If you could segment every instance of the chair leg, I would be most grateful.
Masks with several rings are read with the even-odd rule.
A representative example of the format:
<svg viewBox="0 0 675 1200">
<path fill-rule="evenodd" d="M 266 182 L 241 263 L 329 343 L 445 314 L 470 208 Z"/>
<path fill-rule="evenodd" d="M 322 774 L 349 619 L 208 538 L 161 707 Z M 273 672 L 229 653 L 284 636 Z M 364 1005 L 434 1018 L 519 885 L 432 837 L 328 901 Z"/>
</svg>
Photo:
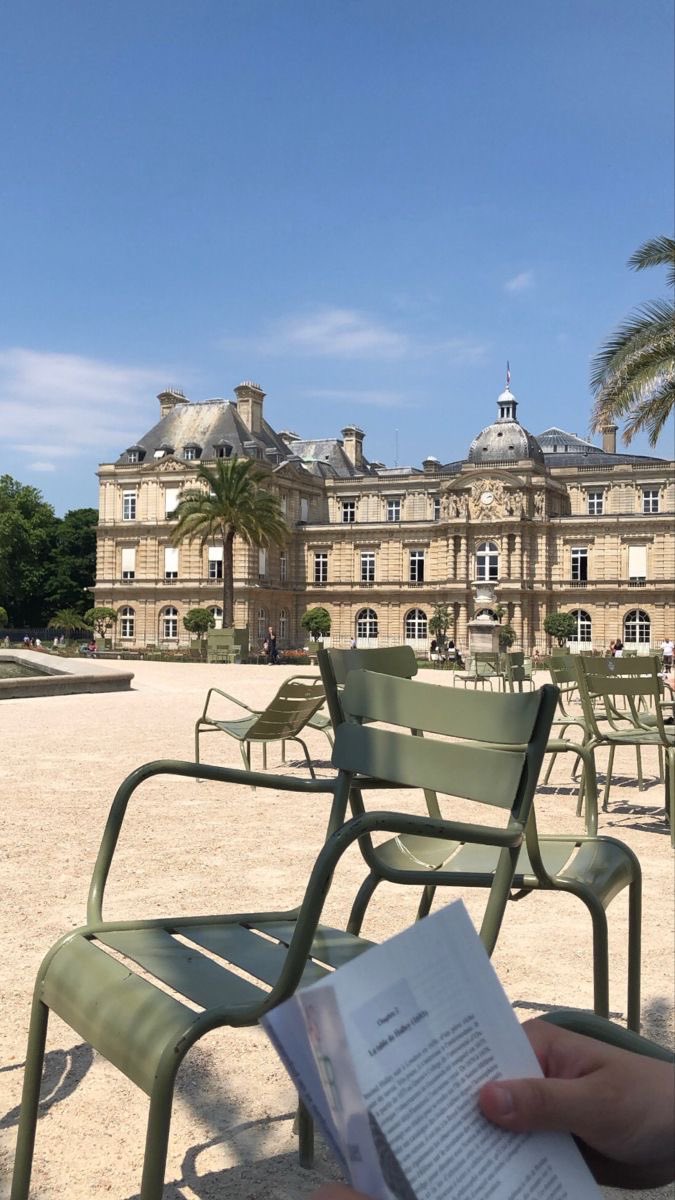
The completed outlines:
<svg viewBox="0 0 675 1200">
<path fill-rule="evenodd" d="M 251 768 L 250 763 L 250 743 L 243 741 L 245 742 L 239 742 L 240 750 L 244 763 L 245 768 L 250 771 Z"/>
<path fill-rule="evenodd" d="M 357 894 L 352 906 L 347 925 L 347 934 L 359 935 L 368 905 L 379 883 L 379 879 L 371 873 L 364 881 Z"/>
<path fill-rule="evenodd" d="M 615 750 L 614 744 L 610 744 L 606 778 L 602 806 L 603 811 L 608 811 L 608 799 L 610 790 L 611 780 Z"/>
<path fill-rule="evenodd" d="M 557 756 L 558 751 L 553 751 L 551 754 L 550 759 L 545 776 L 543 780 L 543 785 L 547 785 Z"/>
<path fill-rule="evenodd" d="M 428 915 L 435 895 L 436 886 L 431 884 L 424 887 L 418 908 L 416 919 L 418 920 L 422 919 Z"/>
<path fill-rule="evenodd" d="M 609 961 L 608 938 L 608 925 L 605 911 L 601 903 L 594 898 L 592 903 L 589 896 L 582 896 L 592 917 L 593 939 L 593 968 L 594 1010 L 597 1015 L 609 1018 Z"/>
<path fill-rule="evenodd" d="M 35 994 L 31 1015 L 15 1159 L 10 1200 L 28 1200 L 39 1104 L 49 1010 Z"/>
<path fill-rule="evenodd" d="M 638 791 L 644 791 L 644 783 L 642 767 L 641 748 L 638 743 L 635 748 L 636 750 L 637 769 L 638 783 Z"/>
<path fill-rule="evenodd" d="M 292 740 L 297 741 L 301 746 L 304 752 L 306 763 L 312 779 L 316 779 L 316 775 L 309 754 L 306 744 L 301 738 L 296 736 Z"/>
<path fill-rule="evenodd" d="M 195 726 L 195 763 L 200 763 L 199 752 L 199 745 L 200 725 L 198 720 Z"/>
<path fill-rule="evenodd" d="M 300 1099 L 298 1106 L 296 1118 L 296 1125 L 299 1141 L 298 1150 L 300 1167 L 304 1169 L 311 1169 L 314 1161 L 314 1125 L 309 1111 Z"/>
<path fill-rule="evenodd" d="M 639 873 L 629 887 L 628 938 L 628 951 L 627 1016 L 627 1024 L 629 1029 L 640 1032 L 641 958 L 641 931 L 642 909 L 641 880 Z"/>
<path fill-rule="evenodd" d="M 178 1068 L 184 1055 L 176 1055 L 169 1070 L 160 1065 L 151 1096 L 147 1127 L 143 1168 L 139 1200 L 162 1200 L 173 1102 L 175 1080 Z"/>
</svg>

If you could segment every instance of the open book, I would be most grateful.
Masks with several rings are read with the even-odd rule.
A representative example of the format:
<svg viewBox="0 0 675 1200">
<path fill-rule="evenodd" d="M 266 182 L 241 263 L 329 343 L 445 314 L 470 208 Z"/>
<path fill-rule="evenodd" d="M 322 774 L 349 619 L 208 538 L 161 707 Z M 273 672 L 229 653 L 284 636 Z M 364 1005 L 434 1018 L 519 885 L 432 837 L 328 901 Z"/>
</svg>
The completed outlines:
<svg viewBox="0 0 675 1200">
<path fill-rule="evenodd" d="M 477 1090 L 487 1080 L 541 1075 L 540 1068 L 462 903 L 455 902 L 364 954 L 269 1012 L 262 1020 L 301 1096 L 333 1150 L 350 1184 L 379 1200 L 561 1200 L 599 1200 L 600 1193 L 570 1135 L 554 1133 L 511 1134 L 488 1123 L 477 1106 Z"/>
</svg>

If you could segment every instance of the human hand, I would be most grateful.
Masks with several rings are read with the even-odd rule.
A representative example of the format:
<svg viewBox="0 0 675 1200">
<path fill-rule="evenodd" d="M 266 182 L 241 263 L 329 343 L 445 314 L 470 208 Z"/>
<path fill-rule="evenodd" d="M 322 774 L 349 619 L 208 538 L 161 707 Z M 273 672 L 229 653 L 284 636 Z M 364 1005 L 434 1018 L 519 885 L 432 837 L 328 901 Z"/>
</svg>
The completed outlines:
<svg viewBox="0 0 675 1200">
<path fill-rule="evenodd" d="M 532 1130 L 568 1131 L 574 1134 L 598 1183 L 627 1188 L 657 1187 L 675 1179 L 675 1070 L 673 1065 L 616 1048 L 536 1019 L 523 1025 L 546 1078 L 494 1081 L 483 1086 L 479 1093 L 480 1109 L 489 1120 L 505 1129 L 520 1132 Z"/>
</svg>

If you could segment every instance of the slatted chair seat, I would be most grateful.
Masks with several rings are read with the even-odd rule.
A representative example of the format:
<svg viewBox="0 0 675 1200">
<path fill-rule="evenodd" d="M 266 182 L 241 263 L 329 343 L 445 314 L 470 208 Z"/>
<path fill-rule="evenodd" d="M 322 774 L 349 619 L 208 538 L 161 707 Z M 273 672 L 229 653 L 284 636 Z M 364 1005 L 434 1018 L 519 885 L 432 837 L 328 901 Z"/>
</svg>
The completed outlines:
<svg viewBox="0 0 675 1200">
<path fill-rule="evenodd" d="M 113 800 L 90 885 L 86 925 L 65 935 L 47 954 L 40 968 L 34 992 L 11 1200 L 28 1199 L 48 1017 L 53 1010 L 150 1097 L 140 1200 L 161 1200 L 174 1090 L 178 1070 L 187 1052 L 204 1034 L 217 1028 L 253 1026 L 266 1011 L 301 987 L 363 952 L 369 943 L 356 931 L 335 929 L 320 922 L 323 908 L 341 857 L 354 846 L 368 862 L 374 841 L 384 835 L 495 846 L 499 861 L 488 895 L 480 933 L 488 950 L 495 946 L 528 820 L 556 700 L 553 687 L 529 696 L 472 695 L 468 705 L 452 689 L 355 670 L 348 677 L 343 700 L 345 719 L 336 731 L 333 762 L 338 774 L 322 779 L 289 777 L 193 763 L 159 762 L 143 765 L 123 782 Z M 127 807 L 145 780 L 162 775 L 273 789 L 313 797 L 330 796 L 329 834 L 314 863 L 299 907 L 292 910 L 111 921 L 102 916 L 105 890 Z M 360 791 L 353 783 L 361 774 L 373 779 L 385 773 L 394 785 L 449 788 L 473 805 L 479 823 L 379 811 L 346 813 Z M 478 741 L 457 743 L 453 737 L 500 724 L 502 743 L 499 751 Z M 311 1165 L 312 1129 L 308 1114 L 301 1108 L 299 1124 L 301 1164 Z M 397 883 L 419 883 L 418 870 L 397 871 Z M 410 734 L 414 714 L 415 729 L 440 735 L 427 741 Z M 369 723 L 371 719 L 391 726 L 385 731 Z M 259 827 L 252 832 L 260 844 Z"/>
</svg>

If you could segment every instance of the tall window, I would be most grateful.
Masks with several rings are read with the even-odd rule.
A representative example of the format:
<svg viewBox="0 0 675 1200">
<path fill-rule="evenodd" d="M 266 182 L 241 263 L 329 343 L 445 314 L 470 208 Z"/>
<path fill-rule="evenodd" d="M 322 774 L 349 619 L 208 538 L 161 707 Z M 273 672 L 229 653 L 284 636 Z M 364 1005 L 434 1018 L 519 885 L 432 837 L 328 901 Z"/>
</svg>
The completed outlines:
<svg viewBox="0 0 675 1200">
<path fill-rule="evenodd" d="M 199 448 L 195 445 L 186 445 L 184 448 L 184 459 L 187 461 L 196 460 L 199 456 Z"/>
<path fill-rule="evenodd" d="M 586 547 L 573 547 L 571 550 L 571 577 L 573 581 L 583 582 L 588 580 L 588 551 Z"/>
<path fill-rule="evenodd" d="M 266 548 L 259 548 L 258 555 L 259 560 L 258 565 L 258 575 L 262 578 L 267 576 L 268 553 Z"/>
<path fill-rule="evenodd" d="M 630 545 L 628 548 L 628 574 L 630 583 L 645 583 L 647 576 L 647 545 Z"/>
<path fill-rule="evenodd" d="M 371 583 L 375 581 L 375 552 L 371 551 L 361 551 L 361 582 L 366 583 Z"/>
<path fill-rule="evenodd" d="M 178 635 L 178 613 L 176 607 L 168 607 L 164 609 L 162 616 L 162 635 L 164 639 L 177 639 Z"/>
<path fill-rule="evenodd" d="M 308 521 L 309 509 L 309 501 L 305 498 L 300 498 L 300 521 L 305 523 Z"/>
<path fill-rule="evenodd" d="M 440 497 L 433 497 L 433 521 L 440 521 L 441 511 L 441 501 Z"/>
<path fill-rule="evenodd" d="M 491 542 L 482 542 L 478 545 L 476 553 L 476 579 L 479 581 L 496 581 L 499 577 L 499 555 L 497 543 Z"/>
<path fill-rule="evenodd" d="M 377 616 L 374 610 L 367 608 L 360 611 L 357 616 L 356 625 L 357 638 L 360 640 L 374 639 L 378 637 L 378 621 Z"/>
<path fill-rule="evenodd" d="M 178 558 L 179 552 L 178 547 L 165 547 L 164 555 L 165 559 L 165 581 L 175 581 L 178 577 Z"/>
<path fill-rule="evenodd" d="M 387 498 L 386 517 L 387 521 L 392 522 L 398 522 L 401 518 L 401 502 L 400 498 Z"/>
<path fill-rule="evenodd" d="M 223 625 L 223 609 L 219 606 L 210 606 L 208 610 L 213 617 L 215 622 L 214 628 L 218 629 L 222 629 Z"/>
<path fill-rule="evenodd" d="M 124 491 L 122 498 L 122 519 L 126 521 L 136 520 L 137 499 L 137 495 L 136 491 Z"/>
<path fill-rule="evenodd" d="M 428 630 L 428 624 L 427 617 L 424 611 L 420 609 L 413 609 L 406 615 L 404 624 L 405 632 L 405 638 L 408 640 L 422 640 L 427 638 Z"/>
<path fill-rule="evenodd" d="M 213 547 L 211 545 L 208 549 L 208 577 L 210 581 L 222 580 L 223 576 L 223 546 L 217 546 Z"/>
<path fill-rule="evenodd" d="M 588 515 L 602 515 L 604 510 L 603 495 L 603 491 L 588 491 Z"/>
<path fill-rule="evenodd" d="M 123 547 L 121 553 L 121 574 L 123 580 L 133 580 L 135 577 L 135 565 L 136 551 L 135 547 Z"/>
<path fill-rule="evenodd" d="M 314 582 L 318 584 L 324 584 L 328 582 L 328 554 L 325 552 L 319 552 L 314 554 Z"/>
<path fill-rule="evenodd" d="M 266 636 L 269 623 L 266 609 L 261 607 L 257 611 L 257 637 L 262 641 Z"/>
<path fill-rule="evenodd" d="M 280 640 L 284 640 L 287 638 L 288 630 L 288 611 L 283 607 L 279 612 L 278 629 L 278 635 Z"/>
<path fill-rule="evenodd" d="M 575 631 L 570 637 L 569 641 L 584 643 L 590 643 L 592 639 L 592 623 L 590 615 L 585 610 L 573 610 L 570 615 L 574 617 L 576 621 L 576 627 Z"/>
<path fill-rule="evenodd" d="M 119 626 L 122 639 L 133 639 L 135 630 L 135 610 L 131 607 L 123 607 L 119 613 Z"/>
<path fill-rule="evenodd" d="M 282 514 L 285 517 L 287 514 L 287 496 L 285 493 L 281 493 L 279 497 L 279 502 Z"/>
<path fill-rule="evenodd" d="M 647 613 L 642 610 L 633 610 L 626 614 L 624 622 L 624 641 L 627 643 L 649 645 L 650 641 L 651 625 L 650 618 Z"/>
<path fill-rule="evenodd" d="M 280 581 L 284 583 L 287 579 L 287 565 L 288 563 L 286 551 L 281 551 L 279 557 L 279 561 Z"/>
<path fill-rule="evenodd" d="M 177 487 L 165 487 L 165 514 L 166 518 L 172 517 L 178 505 L 178 498 L 180 489 Z"/>
<path fill-rule="evenodd" d="M 659 489 L 645 489 L 642 490 L 642 501 L 643 513 L 647 514 L 659 512 Z"/>
<path fill-rule="evenodd" d="M 356 518 L 356 502 L 354 499 L 342 500 L 342 523 L 354 523 Z"/>
<path fill-rule="evenodd" d="M 411 582 L 419 583 L 424 581 L 424 576 L 425 554 L 423 550 L 410 550 L 409 577 Z"/>
</svg>

